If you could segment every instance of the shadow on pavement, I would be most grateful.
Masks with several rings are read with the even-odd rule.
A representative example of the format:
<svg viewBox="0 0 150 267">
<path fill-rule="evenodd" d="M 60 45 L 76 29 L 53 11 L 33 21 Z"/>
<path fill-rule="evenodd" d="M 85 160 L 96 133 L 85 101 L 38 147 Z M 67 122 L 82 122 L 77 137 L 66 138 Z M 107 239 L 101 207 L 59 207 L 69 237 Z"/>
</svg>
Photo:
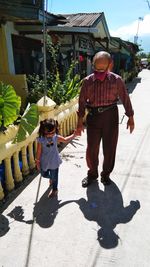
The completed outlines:
<svg viewBox="0 0 150 267">
<path fill-rule="evenodd" d="M 31 220 L 25 220 L 24 217 L 24 211 L 22 206 L 17 206 L 8 214 L 6 215 L 8 216 L 16 221 L 22 222 L 28 224 L 33 224 L 34 222 L 38 224 L 40 227 L 44 228 L 48 228 L 52 226 L 56 217 L 58 213 L 58 210 L 65 205 L 70 203 L 73 202 L 72 200 L 68 201 L 62 202 L 56 197 L 49 199 L 48 196 L 49 189 L 47 189 L 47 190 L 42 196 L 39 200 L 39 201 L 34 204 L 33 217 Z"/>
<path fill-rule="evenodd" d="M 10 229 L 9 225 L 9 221 L 8 220 L 4 215 L 0 214 L 0 237 L 1 237 L 7 233 Z"/>
<path fill-rule="evenodd" d="M 124 223 L 124 224 L 132 220 L 132 218 L 140 207 L 140 203 L 138 200 L 134 201 L 130 201 L 130 204 L 124 208 L 122 195 L 119 189 L 113 181 L 111 185 L 104 187 L 104 191 L 100 190 L 97 182 L 94 183 L 87 188 L 87 200 L 82 198 L 75 202 L 78 204 L 86 219 L 90 221 L 95 221 L 100 227 L 97 234 L 97 239 L 100 245 L 104 248 L 108 249 L 116 247 L 120 238 L 114 230 L 117 224 Z"/>
<path fill-rule="evenodd" d="M 34 210 L 33 211 L 33 215 L 31 220 L 24 220 L 24 211 L 22 207 L 23 206 L 17 206 L 8 214 L 6 215 L 12 218 L 16 221 L 22 222 L 27 224 L 31 224 L 31 226 L 28 244 L 26 259 L 25 267 L 28 267 L 30 258 L 31 248 L 35 223 L 37 223 L 40 227 L 45 228 L 51 227 L 53 224 L 56 217 L 58 213 L 58 209 L 59 209 L 65 205 L 70 203 L 74 201 L 71 200 L 60 203 L 62 201 L 60 200 L 58 201 L 57 197 L 52 199 L 48 199 L 48 195 L 49 189 L 43 194 L 41 198 L 37 201 L 39 195 L 39 191 L 41 180 L 41 178 L 40 178 L 36 197 Z M 4 233 L 7 233 L 6 229 Z M 5 221 L 5 225 L 6 227 L 6 223 Z M 9 231 L 9 226 L 8 228 Z M 9 225 L 9 221 L 8 224 Z"/>
<path fill-rule="evenodd" d="M 35 205 L 33 213 L 33 215 L 37 224 L 41 227 L 43 228 L 47 228 L 52 226 L 56 217 L 58 213 L 58 210 L 65 205 L 70 203 L 73 202 L 72 200 L 68 201 L 62 202 L 56 197 L 49 199 L 48 196 L 49 188 Z"/>
<path fill-rule="evenodd" d="M 5 208 L 6 210 L 10 204 L 21 194 L 28 185 L 32 182 L 35 177 L 37 177 L 38 173 L 36 170 L 34 174 L 31 174 L 24 178 L 23 181 L 17 184 L 16 185 L 15 189 L 14 189 L 10 192 L 5 192 L 5 198 L 1 201 L 0 202 L 0 211 L 1 213 L 4 212 Z"/>
<path fill-rule="evenodd" d="M 131 221 L 136 212 L 140 207 L 140 203 L 138 200 L 134 201 L 132 200 L 128 206 L 124 207 L 122 195 L 117 185 L 113 182 L 109 186 L 105 186 L 104 191 L 99 188 L 97 181 L 91 185 L 87 189 L 87 199 L 81 198 L 78 200 L 70 200 L 62 202 L 57 197 L 50 199 L 48 197 L 49 188 L 38 201 L 35 201 L 35 205 L 33 211 L 33 216 L 31 220 L 24 220 L 24 211 L 21 206 L 17 206 L 7 215 L 17 221 L 22 222 L 29 224 L 32 224 L 32 229 L 36 222 L 40 227 L 44 228 L 48 228 L 52 226 L 58 213 L 59 209 L 65 205 L 73 202 L 78 204 L 80 209 L 87 220 L 96 222 L 100 228 L 97 234 L 97 239 L 100 245 L 101 246 L 107 249 L 113 248 L 117 246 L 120 238 L 114 230 L 117 225 L 121 223 L 127 223 Z M 6 234 L 9 229 L 9 223 L 7 219 L 2 214 L 0 218 L 3 222 L 2 224 L 4 227 L 0 228 L 0 236 Z"/>
<path fill-rule="evenodd" d="M 24 211 L 22 207 L 23 206 L 16 206 L 11 212 L 6 215 L 8 216 L 16 221 L 21 222 L 27 223 L 28 224 L 32 224 L 33 222 L 33 220 L 24 220 Z"/>
<path fill-rule="evenodd" d="M 49 189 L 45 192 L 39 200 L 38 199 L 40 184 L 41 179 L 40 179 L 37 192 L 36 200 L 34 206 L 33 212 L 33 216 L 31 220 L 24 220 L 24 211 L 22 206 L 17 206 L 7 215 L 17 221 L 32 225 L 31 232 L 31 236 L 29 242 L 29 253 L 32 239 L 32 235 L 34 224 L 37 223 L 40 227 L 44 228 L 48 228 L 52 226 L 58 213 L 59 209 L 65 205 L 73 202 L 77 203 L 84 216 L 87 220 L 96 222 L 100 228 L 97 233 L 97 239 L 100 245 L 101 246 L 107 249 L 113 248 L 117 246 L 120 238 L 114 229 L 120 223 L 124 224 L 131 221 L 136 212 L 140 207 L 140 203 L 138 200 L 134 201 L 132 200 L 128 206 L 124 207 L 123 202 L 122 194 L 117 186 L 113 181 L 111 185 L 105 187 L 103 192 L 99 187 L 97 181 L 91 185 L 87 189 L 87 199 L 81 198 L 78 200 L 70 200 L 62 202 L 56 197 L 49 200 L 48 195 Z M 0 236 L 6 234 L 9 230 L 9 221 L 5 216 L 1 215 L 0 220 L 1 224 L 0 231 Z"/>
</svg>

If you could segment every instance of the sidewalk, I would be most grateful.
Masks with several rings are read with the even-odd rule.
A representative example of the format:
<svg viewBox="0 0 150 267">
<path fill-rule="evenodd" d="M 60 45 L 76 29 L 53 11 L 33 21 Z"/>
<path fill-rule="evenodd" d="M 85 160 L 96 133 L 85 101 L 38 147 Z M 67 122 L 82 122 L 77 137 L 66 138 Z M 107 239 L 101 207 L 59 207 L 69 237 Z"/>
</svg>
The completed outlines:
<svg viewBox="0 0 150 267">
<path fill-rule="evenodd" d="M 149 159 L 150 151 L 150 90 L 149 86 L 150 82 L 150 71 L 144 69 L 135 81 L 128 87 L 135 112 L 135 118 L 136 128 L 133 134 L 130 134 L 126 127 L 127 118 L 123 116 L 124 112 L 122 105 L 118 105 L 120 117 L 120 132 L 115 167 L 111 177 L 113 182 L 110 186 L 104 187 L 100 182 L 93 184 L 87 189 L 81 187 L 81 181 L 86 176 L 87 168 L 85 159 L 86 141 L 86 132 L 79 138 L 77 138 L 66 146 L 61 152 L 63 162 L 60 168 L 59 179 L 59 190 L 58 199 L 48 199 L 48 181 L 45 179 L 40 179 L 40 175 L 34 178 L 4 211 L 0 217 L 0 267 L 105 267 L 149 267 L 150 257 L 149 251 L 150 237 L 149 225 L 150 219 L 149 205 L 150 201 L 150 163 Z M 102 151 L 100 151 L 100 163 L 102 159 Z M 101 171 L 101 163 L 98 170 Z M 133 91 L 134 84 L 136 86 Z"/>
</svg>

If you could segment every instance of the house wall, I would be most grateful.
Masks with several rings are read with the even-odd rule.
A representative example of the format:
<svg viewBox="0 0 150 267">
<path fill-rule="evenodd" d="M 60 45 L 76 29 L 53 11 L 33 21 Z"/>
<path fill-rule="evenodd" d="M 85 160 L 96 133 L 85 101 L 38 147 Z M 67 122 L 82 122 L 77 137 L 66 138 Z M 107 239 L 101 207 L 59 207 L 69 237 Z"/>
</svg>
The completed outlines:
<svg viewBox="0 0 150 267">
<path fill-rule="evenodd" d="M 105 26 L 101 20 L 98 25 L 95 27 L 99 30 L 98 31 L 97 33 L 93 33 L 93 34 L 95 38 L 100 38 L 98 37 L 103 38 L 108 37 L 106 34 L 106 32 L 104 26 Z"/>
<path fill-rule="evenodd" d="M 13 54 L 12 39 L 11 37 L 12 33 L 18 34 L 17 33 L 14 28 L 14 26 L 12 22 L 7 22 L 6 24 L 1 26 L 0 29 L 0 81 L 1 81 L 6 84 L 11 84 L 14 88 L 16 92 L 21 98 L 21 105 L 22 109 L 24 109 L 26 105 L 26 101 L 27 93 L 28 89 L 26 79 L 26 75 L 15 75 L 14 57 Z"/>
<path fill-rule="evenodd" d="M 12 22 L 7 22 L 6 24 L 1 26 L 0 31 L 0 73 L 5 73 L 15 74 L 14 61 L 13 53 L 12 44 L 11 34 L 13 33 L 17 34 L 17 32 L 15 30 Z"/>
<path fill-rule="evenodd" d="M 11 35 L 14 34 L 18 34 L 18 33 L 14 28 L 14 24 L 11 22 L 7 22 L 5 26 L 6 41 L 8 54 L 8 58 L 9 72 L 11 74 L 15 74 L 14 58 L 13 53 L 12 40 Z"/>
<path fill-rule="evenodd" d="M 8 55 L 7 48 L 6 38 L 5 29 L 3 25 L 1 25 L 0 30 L 0 72 L 1 74 L 8 73 L 9 73 Z"/>
</svg>

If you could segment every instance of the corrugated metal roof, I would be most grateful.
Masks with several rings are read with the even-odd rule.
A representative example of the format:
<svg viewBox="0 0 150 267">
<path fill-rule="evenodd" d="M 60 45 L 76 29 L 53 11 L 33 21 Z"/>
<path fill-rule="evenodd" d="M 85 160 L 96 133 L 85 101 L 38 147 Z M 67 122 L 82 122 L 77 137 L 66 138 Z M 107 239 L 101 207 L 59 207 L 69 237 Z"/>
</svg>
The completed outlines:
<svg viewBox="0 0 150 267">
<path fill-rule="evenodd" d="M 62 14 L 67 20 L 66 24 L 65 25 L 65 26 L 72 27 L 92 27 L 95 22 L 99 19 L 102 14 L 103 13 L 78 13 L 74 14 Z"/>
</svg>

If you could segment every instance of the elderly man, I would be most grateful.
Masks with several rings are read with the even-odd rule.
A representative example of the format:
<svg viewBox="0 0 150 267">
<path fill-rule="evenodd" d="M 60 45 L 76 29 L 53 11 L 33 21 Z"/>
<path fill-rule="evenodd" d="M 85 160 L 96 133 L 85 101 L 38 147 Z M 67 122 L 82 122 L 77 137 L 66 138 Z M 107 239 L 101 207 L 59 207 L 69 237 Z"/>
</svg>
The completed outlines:
<svg viewBox="0 0 150 267">
<path fill-rule="evenodd" d="M 134 114 L 131 102 L 124 83 L 121 77 L 114 73 L 110 71 L 112 63 L 111 55 L 105 51 L 101 51 L 96 53 L 93 59 L 94 72 L 90 75 L 84 78 L 79 98 L 78 119 L 77 128 L 76 130 L 78 135 L 81 135 L 81 132 L 84 131 L 83 122 L 83 118 L 85 114 L 85 109 L 89 110 L 86 119 L 87 129 L 87 143 L 86 158 L 88 169 L 87 177 L 82 180 L 82 186 L 86 187 L 98 178 L 99 152 L 100 143 L 102 140 L 103 156 L 104 156 L 101 175 L 101 181 L 104 185 L 108 185 L 111 183 L 110 174 L 114 168 L 116 151 L 117 144 L 118 138 L 118 130 L 119 120 L 117 103 L 119 99 L 120 99 L 124 107 L 126 116 L 128 117 L 127 125 L 127 129 L 129 128 L 131 134 L 134 129 L 134 120 L 133 116 Z"/>
</svg>

